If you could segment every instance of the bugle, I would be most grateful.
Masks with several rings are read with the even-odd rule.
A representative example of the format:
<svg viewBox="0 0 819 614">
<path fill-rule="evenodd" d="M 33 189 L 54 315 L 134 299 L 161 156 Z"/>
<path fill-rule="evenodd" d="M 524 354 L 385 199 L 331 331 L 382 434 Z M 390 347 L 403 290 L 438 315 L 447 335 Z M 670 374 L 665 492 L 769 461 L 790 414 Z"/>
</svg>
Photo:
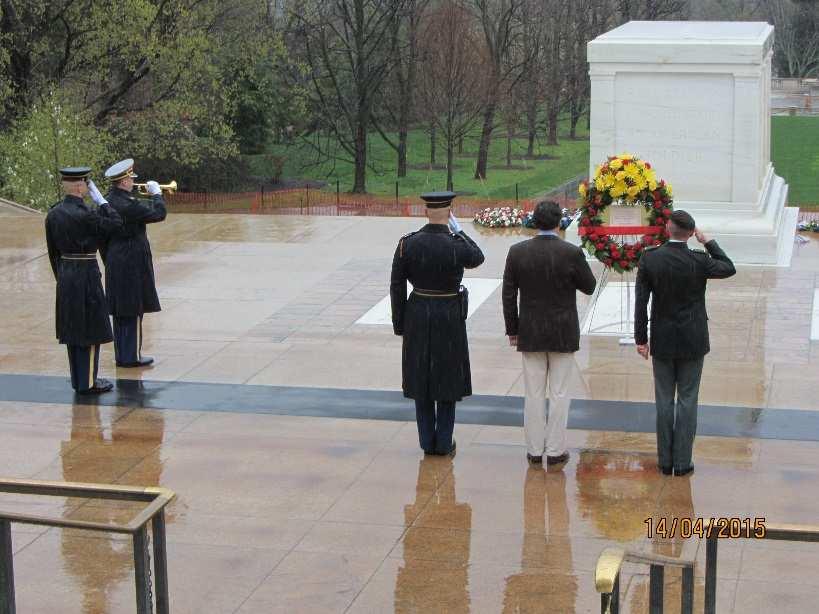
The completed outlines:
<svg viewBox="0 0 819 614">
<path fill-rule="evenodd" d="M 171 194 L 177 191 L 177 183 L 174 179 L 170 183 L 164 184 L 158 184 L 161 191 Z M 133 188 L 141 195 L 149 195 L 146 187 L 147 183 L 134 183 Z"/>
</svg>

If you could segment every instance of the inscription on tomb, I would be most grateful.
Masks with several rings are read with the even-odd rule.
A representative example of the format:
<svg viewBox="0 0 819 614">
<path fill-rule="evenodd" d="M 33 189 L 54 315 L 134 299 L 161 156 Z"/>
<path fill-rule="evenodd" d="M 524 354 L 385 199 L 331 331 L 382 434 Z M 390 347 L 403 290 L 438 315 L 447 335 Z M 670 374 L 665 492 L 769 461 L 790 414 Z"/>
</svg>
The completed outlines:
<svg viewBox="0 0 819 614">
<path fill-rule="evenodd" d="M 687 201 L 731 201 L 734 91 L 732 75 L 723 74 L 618 73 L 615 79 L 615 130 L 616 152 L 627 151 L 651 162 L 658 171 L 658 175 L 672 184 L 676 196 Z"/>
</svg>

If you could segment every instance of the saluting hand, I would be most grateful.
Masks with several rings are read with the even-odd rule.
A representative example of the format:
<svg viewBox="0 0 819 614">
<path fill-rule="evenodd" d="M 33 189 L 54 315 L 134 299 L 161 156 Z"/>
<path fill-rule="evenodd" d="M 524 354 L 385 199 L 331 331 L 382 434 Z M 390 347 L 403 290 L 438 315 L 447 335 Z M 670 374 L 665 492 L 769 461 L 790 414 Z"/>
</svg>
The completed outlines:
<svg viewBox="0 0 819 614">
<path fill-rule="evenodd" d="M 705 245 L 710 239 L 708 239 L 704 233 L 697 228 L 695 228 L 695 236 L 697 241 L 701 244 Z"/>
</svg>

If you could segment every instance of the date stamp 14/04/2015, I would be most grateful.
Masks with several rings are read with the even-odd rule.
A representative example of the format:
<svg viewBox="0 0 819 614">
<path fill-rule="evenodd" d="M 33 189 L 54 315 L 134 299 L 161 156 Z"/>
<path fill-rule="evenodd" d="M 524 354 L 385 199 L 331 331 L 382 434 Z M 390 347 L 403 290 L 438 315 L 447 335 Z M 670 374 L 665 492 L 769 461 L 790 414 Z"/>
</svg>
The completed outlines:
<svg viewBox="0 0 819 614">
<path fill-rule="evenodd" d="M 681 538 L 686 539 L 694 537 L 705 538 L 763 538 L 766 536 L 765 517 L 760 517 L 749 518 L 731 517 L 706 518 L 700 517 L 693 518 L 689 517 L 662 517 L 656 518 L 650 517 L 645 519 L 646 530 L 648 539 L 660 538 L 665 539 Z"/>
</svg>

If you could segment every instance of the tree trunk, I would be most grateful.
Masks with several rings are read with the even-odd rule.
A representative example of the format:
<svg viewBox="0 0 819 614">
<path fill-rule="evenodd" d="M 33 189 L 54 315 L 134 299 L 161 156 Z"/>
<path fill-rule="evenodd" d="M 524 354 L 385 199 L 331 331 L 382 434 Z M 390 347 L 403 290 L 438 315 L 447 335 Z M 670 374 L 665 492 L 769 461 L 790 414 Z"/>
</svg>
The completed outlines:
<svg viewBox="0 0 819 614">
<path fill-rule="evenodd" d="M 569 135 L 572 140 L 576 139 L 576 127 L 580 117 L 579 106 L 576 99 L 575 95 L 573 95 L 570 104 L 570 133 Z"/>
<path fill-rule="evenodd" d="M 447 144 L 447 191 L 454 191 L 453 178 L 453 170 L 454 148 L 454 144 L 451 139 L 448 139 Z"/>
<path fill-rule="evenodd" d="M 354 184 L 352 189 L 352 193 L 361 194 L 366 193 L 366 167 L 367 143 L 366 122 L 359 116 L 356 128 L 355 141 L 355 165 Z"/>
<path fill-rule="evenodd" d="M 547 145 L 558 145 L 558 128 L 559 106 L 559 101 L 557 95 L 551 95 L 549 101 L 547 113 L 548 127 Z"/>
<path fill-rule="evenodd" d="M 463 154 L 463 147 L 464 137 L 460 136 L 458 140 L 458 154 Z"/>
<path fill-rule="evenodd" d="M 436 126 L 433 124 L 430 129 L 430 166 L 434 166 L 436 163 Z"/>
<path fill-rule="evenodd" d="M 406 177 L 407 173 L 407 145 L 408 131 L 406 125 L 399 128 L 398 157 L 398 163 L 397 176 L 400 178 Z"/>
<path fill-rule="evenodd" d="M 527 148 L 526 156 L 530 158 L 534 157 L 534 144 L 536 136 L 537 104 L 533 96 L 527 103 L 527 131 L 528 135 Z"/>
<path fill-rule="evenodd" d="M 512 142 L 514 131 L 514 126 L 510 123 L 507 128 L 507 133 L 506 164 L 506 168 L 511 168 L 512 164 Z"/>
<path fill-rule="evenodd" d="M 492 135 L 496 105 L 494 98 L 488 105 L 484 113 L 484 119 L 482 129 L 474 178 L 477 179 L 485 179 L 487 174 L 488 153 Z"/>
</svg>

